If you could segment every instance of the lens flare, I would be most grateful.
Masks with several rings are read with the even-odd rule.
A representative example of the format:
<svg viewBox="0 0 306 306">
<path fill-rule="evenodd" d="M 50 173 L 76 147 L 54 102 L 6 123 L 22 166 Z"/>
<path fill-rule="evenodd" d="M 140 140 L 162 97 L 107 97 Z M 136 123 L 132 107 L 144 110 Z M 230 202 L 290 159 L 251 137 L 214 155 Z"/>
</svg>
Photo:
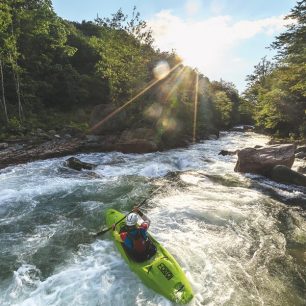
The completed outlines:
<svg viewBox="0 0 306 306">
<path fill-rule="evenodd" d="M 163 109 L 163 107 L 158 103 L 154 103 L 145 110 L 145 115 L 149 118 L 156 119 L 160 117 L 162 113 Z"/>
<path fill-rule="evenodd" d="M 193 143 L 197 142 L 196 141 L 196 129 L 197 117 L 198 101 L 198 89 L 199 79 L 199 75 L 197 71 L 196 73 L 196 78 L 195 91 L 194 108 L 194 114 L 193 131 Z"/>
<path fill-rule="evenodd" d="M 144 89 L 140 91 L 140 92 L 128 101 L 118 108 L 112 112 L 95 125 L 90 129 L 91 132 L 95 131 L 98 128 L 113 117 L 114 116 L 120 112 L 130 104 L 145 93 L 155 85 L 161 81 L 163 79 L 157 79 L 155 80 L 151 80 Z M 175 65 L 175 66 L 170 69 L 169 68 L 168 74 L 175 70 L 180 66 L 183 64 L 180 62 Z"/>
<path fill-rule="evenodd" d="M 163 118 L 161 123 L 164 129 L 168 131 L 173 131 L 177 129 L 177 124 L 176 120 L 170 117 L 167 117 Z"/>
<path fill-rule="evenodd" d="M 153 70 L 154 77 L 158 80 L 160 80 L 164 78 L 170 73 L 170 69 L 169 64 L 165 61 L 160 61 Z"/>
</svg>

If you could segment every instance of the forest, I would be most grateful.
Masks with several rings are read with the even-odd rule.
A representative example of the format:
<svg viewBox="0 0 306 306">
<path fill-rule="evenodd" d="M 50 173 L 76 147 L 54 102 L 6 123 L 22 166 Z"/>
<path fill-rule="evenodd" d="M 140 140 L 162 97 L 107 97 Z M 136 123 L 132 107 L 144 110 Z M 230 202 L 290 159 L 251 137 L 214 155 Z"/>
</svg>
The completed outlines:
<svg viewBox="0 0 306 306">
<path fill-rule="evenodd" d="M 112 133 L 116 134 L 130 128 L 148 127 L 155 129 L 158 135 L 170 133 L 171 137 L 192 136 L 195 127 L 198 139 L 222 129 L 228 129 L 237 124 L 254 124 L 258 130 L 282 137 L 304 138 L 306 134 L 306 50 L 305 1 L 299 1 L 286 18 L 292 21 L 285 32 L 277 36 L 271 48 L 277 50 L 277 57 L 271 62 L 264 57 L 247 78 L 248 83 L 245 91 L 240 95 L 234 84 L 225 80 L 212 81 L 200 72 L 184 65 L 176 51 L 165 52 L 154 47 L 154 39 L 150 29 L 135 8 L 130 17 L 120 9 L 109 18 L 97 18 L 93 21 L 73 22 L 61 19 L 53 9 L 51 0 L 2 0 L 0 4 L 0 112 L 0 139 L 25 136 L 39 128 L 47 130 L 60 130 L 65 127 L 74 127 L 86 132 L 90 131 L 92 113 L 98 106 L 106 111 L 122 107 L 128 101 L 137 95 L 137 99 L 126 108 L 120 116 L 113 116 Z M 155 69 L 160 64 L 169 66 L 169 73 L 164 77 L 156 81 Z M 138 96 L 149 85 L 149 90 Z"/>
</svg>

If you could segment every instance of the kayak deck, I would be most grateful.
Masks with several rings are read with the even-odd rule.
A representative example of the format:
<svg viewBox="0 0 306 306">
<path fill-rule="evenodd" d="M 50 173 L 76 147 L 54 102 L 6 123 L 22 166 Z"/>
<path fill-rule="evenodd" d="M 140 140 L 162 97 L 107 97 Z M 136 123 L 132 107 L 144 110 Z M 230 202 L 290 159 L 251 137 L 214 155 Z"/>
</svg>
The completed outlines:
<svg viewBox="0 0 306 306">
<path fill-rule="evenodd" d="M 192 289 L 184 273 L 179 265 L 170 253 L 163 247 L 148 233 L 149 239 L 152 241 L 156 248 L 156 253 L 152 257 L 145 261 L 141 262 L 137 262 L 131 259 L 127 254 L 121 242 L 115 240 L 115 243 L 122 256 L 130 267 L 131 270 L 138 275 L 141 280 L 150 288 L 174 302 L 185 304 L 189 302 L 193 297 Z M 106 222 L 108 227 L 117 222 L 125 216 L 123 214 L 113 209 L 109 209 L 106 213 Z M 115 227 L 118 229 L 125 225 L 125 220 L 123 220 Z M 112 234 L 112 235 L 114 239 L 114 234 Z"/>
</svg>

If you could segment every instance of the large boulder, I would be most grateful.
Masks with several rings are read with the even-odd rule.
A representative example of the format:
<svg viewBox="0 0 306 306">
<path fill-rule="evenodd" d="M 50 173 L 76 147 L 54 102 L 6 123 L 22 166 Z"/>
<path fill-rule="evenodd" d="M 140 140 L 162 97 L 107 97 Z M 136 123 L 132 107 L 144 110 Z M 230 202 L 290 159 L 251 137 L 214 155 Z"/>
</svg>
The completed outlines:
<svg viewBox="0 0 306 306">
<path fill-rule="evenodd" d="M 281 165 L 274 166 L 271 172 L 271 178 L 276 181 L 281 183 L 288 184 L 293 184 L 297 185 L 304 186 L 306 187 L 306 176 L 291 169 L 285 166 Z"/>
<path fill-rule="evenodd" d="M 83 169 L 90 170 L 94 169 L 96 166 L 96 165 L 89 163 L 83 162 L 77 158 L 73 157 L 71 157 L 65 161 L 65 165 L 70 168 L 75 170 L 80 171 Z"/>
<path fill-rule="evenodd" d="M 306 174 L 306 165 L 302 165 L 304 166 L 299 166 L 297 170 L 297 172 L 301 173 L 302 174 Z"/>
<path fill-rule="evenodd" d="M 299 159 L 306 159 L 306 152 L 299 152 L 295 154 L 295 157 Z"/>
<path fill-rule="evenodd" d="M 299 146 L 295 151 L 296 155 L 298 153 L 302 153 L 300 152 L 305 153 L 306 153 L 306 146 Z"/>
<path fill-rule="evenodd" d="M 264 175 L 269 176 L 274 166 L 279 165 L 283 165 L 291 168 L 293 164 L 295 157 L 294 153 L 295 149 L 295 146 L 291 144 L 286 144 L 282 145 L 274 145 L 268 146 L 261 148 L 247 148 L 243 149 L 238 152 L 238 160 L 235 167 L 236 172 L 248 173 L 252 173 Z"/>
<path fill-rule="evenodd" d="M 153 129 L 143 128 L 136 129 L 130 130 L 125 130 L 121 135 L 119 141 L 117 145 L 117 150 L 126 153 L 128 152 L 133 153 L 144 153 L 157 151 L 158 147 L 155 141 L 156 135 L 155 131 Z"/>
</svg>

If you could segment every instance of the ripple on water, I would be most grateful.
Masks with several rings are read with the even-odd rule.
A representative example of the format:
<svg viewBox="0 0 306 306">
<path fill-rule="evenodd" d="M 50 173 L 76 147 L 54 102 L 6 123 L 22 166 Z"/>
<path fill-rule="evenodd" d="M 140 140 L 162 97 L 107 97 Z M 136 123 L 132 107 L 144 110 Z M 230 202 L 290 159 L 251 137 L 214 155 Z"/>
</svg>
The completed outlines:
<svg viewBox="0 0 306 306">
<path fill-rule="evenodd" d="M 102 240 L 94 239 L 89 235 L 104 226 L 104 211 L 111 207 L 127 212 L 138 202 L 148 195 L 156 181 L 165 187 L 144 206 L 152 221 L 151 232 L 179 261 L 191 282 L 196 295 L 190 305 L 280 305 L 305 305 L 306 253 L 306 217 L 304 212 L 280 203 L 286 198 L 303 199 L 306 191 L 274 183 L 261 177 L 239 175 L 233 171 L 236 157 L 217 155 L 221 149 L 230 150 L 267 143 L 268 137 L 254 134 L 224 133 L 218 141 L 207 141 L 182 149 L 146 154 L 124 154 L 116 152 L 104 153 L 80 154 L 77 158 L 99 165 L 95 171 L 102 177 L 87 177 L 83 172 L 63 171 L 63 162 L 66 158 L 51 159 L 0 170 L 0 305 L 114 305 L 174 305 L 143 285 L 121 258 L 109 236 L 105 235 Z"/>
</svg>

